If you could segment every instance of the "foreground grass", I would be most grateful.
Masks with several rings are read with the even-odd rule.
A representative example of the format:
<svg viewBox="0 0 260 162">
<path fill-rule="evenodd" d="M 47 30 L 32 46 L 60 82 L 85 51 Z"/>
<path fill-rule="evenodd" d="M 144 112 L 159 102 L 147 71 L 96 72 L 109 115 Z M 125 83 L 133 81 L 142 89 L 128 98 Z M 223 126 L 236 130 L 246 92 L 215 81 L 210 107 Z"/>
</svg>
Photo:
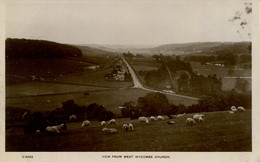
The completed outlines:
<svg viewBox="0 0 260 162">
<path fill-rule="evenodd" d="M 165 122 L 169 120 L 152 122 L 148 124 L 138 122 L 138 120 L 122 119 L 118 119 L 116 125 L 111 126 L 118 129 L 118 134 L 106 135 L 101 132 L 102 127 L 98 121 L 91 121 L 91 126 L 85 129 L 80 128 L 81 122 L 75 123 L 68 123 L 68 130 L 64 131 L 61 135 L 49 135 L 44 132 L 37 134 L 24 134 L 21 127 L 6 130 L 6 151 L 252 151 L 251 116 L 251 111 L 248 110 L 244 113 L 230 114 L 227 112 L 214 112 L 206 113 L 204 122 L 194 126 L 187 126 L 185 122 L 187 117 L 190 117 L 194 114 L 189 114 L 180 118 L 174 118 L 176 125 L 169 125 Z M 122 124 L 132 122 L 135 130 L 131 132 L 124 132 L 121 128 Z"/>
</svg>

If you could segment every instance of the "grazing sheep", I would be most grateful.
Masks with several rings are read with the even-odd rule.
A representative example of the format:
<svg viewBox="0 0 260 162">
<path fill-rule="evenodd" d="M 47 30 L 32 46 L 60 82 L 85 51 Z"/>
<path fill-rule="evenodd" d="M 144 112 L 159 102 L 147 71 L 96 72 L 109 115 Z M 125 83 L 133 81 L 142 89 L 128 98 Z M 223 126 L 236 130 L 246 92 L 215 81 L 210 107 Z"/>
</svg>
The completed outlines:
<svg viewBox="0 0 260 162">
<path fill-rule="evenodd" d="M 140 123 L 141 122 L 149 123 L 149 121 L 147 117 L 140 117 L 138 118 Z"/>
<path fill-rule="evenodd" d="M 240 106 L 236 109 L 240 112 L 245 112 L 245 111 L 244 107 Z"/>
<path fill-rule="evenodd" d="M 73 114 L 69 116 L 69 121 L 76 121 L 77 120 L 77 116 L 74 114 Z"/>
<path fill-rule="evenodd" d="M 133 124 L 129 123 L 128 128 L 131 132 L 132 131 L 134 130 Z"/>
<path fill-rule="evenodd" d="M 201 115 L 198 120 L 199 122 L 203 122 L 204 120 Z"/>
<path fill-rule="evenodd" d="M 89 120 L 85 120 L 82 124 L 81 126 L 83 127 L 87 127 L 90 126 L 90 121 Z"/>
<path fill-rule="evenodd" d="M 55 127 L 53 126 L 49 126 L 47 127 L 46 128 L 46 132 L 51 133 L 58 133 L 59 135 L 60 131 Z"/>
<path fill-rule="evenodd" d="M 109 128 L 106 127 L 102 129 L 102 132 L 104 132 Z"/>
<path fill-rule="evenodd" d="M 62 129 L 65 129 L 65 125 L 63 124 L 59 124 L 61 125 L 53 126 L 47 126 L 46 128 L 46 132 L 51 133 L 56 133 L 60 134 Z"/>
<path fill-rule="evenodd" d="M 173 121 L 167 121 L 167 124 L 172 125 L 176 123 Z"/>
<path fill-rule="evenodd" d="M 181 117 L 187 114 L 185 113 L 181 114 L 178 114 L 177 117 Z"/>
<path fill-rule="evenodd" d="M 102 129 L 102 132 L 105 134 L 116 134 L 117 132 L 118 131 L 114 128 L 106 128 L 106 127 Z"/>
<path fill-rule="evenodd" d="M 195 121 L 199 121 L 200 118 L 203 118 L 201 117 L 205 115 L 201 114 L 195 114 L 193 117 L 193 118 Z"/>
<path fill-rule="evenodd" d="M 101 126 L 103 126 L 107 123 L 105 121 L 101 121 Z"/>
<path fill-rule="evenodd" d="M 161 116 L 159 116 L 158 115 L 157 120 L 161 121 L 165 119 Z"/>
<path fill-rule="evenodd" d="M 230 114 L 234 114 L 234 112 L 233 111 L 229 111 Z"/>
<path fill-rule="evenodd" d="M 22 116 L 22 118 L 23 120 L 29 118 L 30 114 L 30 112 L 29 111 L 25 111 Z"/>
<path fill-rule="evenodd" d="M 231 106 L 231 110 L 234 112 L 237 112 L 238 111 L 235 106 Z"/>
<path fill-rule="evenodd" d="M 122 128 L 124 131 L 128 131 L 128 127 L 129 128 L 127 124 L 123 124 Z"/>
<path fill-rule="evenodd" d="M 189 125 L 196 125 L 196 124 L 195 120 L 191 118 L 187 118 L 186 120 L 186 124 Z"/>
<path fill-rule="evenodd" d="M 115 119 L 111 119 L 108 123 L 110 125 L 111 124 L 115 124 L 116 123 Z"/>
<path fill-rule="evenodd" d="M 153 116 L 151 116 L 150 119 L 150 121 L 156 121 L 156 118 Z"/>
</svg>

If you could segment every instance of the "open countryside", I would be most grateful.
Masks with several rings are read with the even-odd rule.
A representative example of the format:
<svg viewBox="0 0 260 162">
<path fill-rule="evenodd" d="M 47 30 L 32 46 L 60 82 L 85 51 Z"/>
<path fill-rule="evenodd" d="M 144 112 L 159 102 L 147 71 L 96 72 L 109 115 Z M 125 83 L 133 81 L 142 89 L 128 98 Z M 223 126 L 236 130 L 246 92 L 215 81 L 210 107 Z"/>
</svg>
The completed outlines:
<svg viewBox="0 0 260 162">
<path fill-rule="evenodd" d="M 251 116 L 251 82 L 247 82 L 244 77 L 251 77 L 251 69 L 245 68 L 238 71 L 236 65 L 229 65 L 228 60 L 224 60 L 226 66 L 208 65 L 193 61 L 185 61 L 185 54 L 182 59 L 177 55 L 151 55 L 127 53 L 118 53 L 85 46 L 71 46 L 49 42 L 43 45 L 41 41 L 10 39 L 6 40 L 7 47 L 18 46 L 26 46 L 30 41 L 32 50 L 36 50 L 39 56 L 30 56 L 30 51 L 7 51 L 6 72 L 6 151 L 248 151 L 252 151 Z M 48 44 L 55 46 L 59 49 L 66 48 L 66 56 L 60 55 L 55 56 L 55 52 L 46 58 L 41 58 L 41 51 L 32 48 L 34 43 L 44 46 Z M 188 125 L 186 118 L 193 118 L 195 114 L 203 114 L 203 122 L 198 122 L 194 125 Z M 45 127 L 65 124 L 67 128 L 57 133 L 49 133 Z M 131 131 L 125 131 L 121 126 L 130 122 L 135 128 Z M 117 129 L 117 133 L 113 134 L 102 131 L 105 127 Z M 231 105 L 236 107 L 243 106 L 246 111 L 231 111 Z M 164 120 L 152 121 L 150 117 L 162 115 Z M 148 117 L 149 123 L 144 123 L 137 119 L 141 116 Z M 90 124 L 82 128 L 82 121 L 90 120 Z M 112 119 L 116 119 L 114 124 L 107 124 Z M 225 79 L 233 79 L 230 84 Z M 106 125 L 101 125 L 100 121 L 105 121 Z M 237 57 L 241 56 L 233 54 Z"/>
</svg>

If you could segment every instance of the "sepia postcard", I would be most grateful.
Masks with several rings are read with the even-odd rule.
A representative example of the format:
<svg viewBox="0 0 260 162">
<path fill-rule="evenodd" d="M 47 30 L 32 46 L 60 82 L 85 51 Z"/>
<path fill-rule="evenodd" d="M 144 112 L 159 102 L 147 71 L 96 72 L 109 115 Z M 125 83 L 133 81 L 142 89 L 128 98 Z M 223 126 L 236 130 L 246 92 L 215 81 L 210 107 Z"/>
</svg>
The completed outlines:
<svg viewBox="0 0 260 162">
<path fill-rule="evenodd" d="M 53 1 L 41 0 L 0 0 L 1 72 L 1 89 L 0 161 L 145 161 L 197 161 L 260 162 L 260 138 L 259 83 L 260 59 L 259 52 L 259 12 L 260 2 L 256 0 L 163 0 L 159 1 L 155 0 L 57 0 Z"/>
</svg>

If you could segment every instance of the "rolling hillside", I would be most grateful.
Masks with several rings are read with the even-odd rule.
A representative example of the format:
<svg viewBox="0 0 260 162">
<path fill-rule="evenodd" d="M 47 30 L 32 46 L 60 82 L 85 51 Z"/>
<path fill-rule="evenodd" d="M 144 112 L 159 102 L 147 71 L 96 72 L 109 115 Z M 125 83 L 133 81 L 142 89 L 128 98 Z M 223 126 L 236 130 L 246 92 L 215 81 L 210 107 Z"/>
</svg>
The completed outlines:
<svg viewBox="0 0 260 162">
<path fill-rule="evenodd" d="M 216 54 L 226 52 L 231 52 L 235 54 L 239 54 L 243 53 L 247 54 L 250 53 L 250 49 L 251 43 L 249 42 L 223 42 L 225 43 L 219 42 L 200 42 L 196 43 L 192 43 L 176 44 L 171 44 L 163 45 L 153 48 L 151 48 L 151 52 L 154 53 L 159 52 L 163 53 L 164 52 L 176 52 L 176 54 Z"/>
<path fill-rule="evenodd" d="M 18 83 L 30 80 L 34 76 L 37 78 L 54 78 L 61 77 L 66 74 L 73 73 L 80 73 L 88 66 L 101 64 L 106 62 L 103 54 L 108 53 L 94 48 L 80 46 L 80 48 L 70 45 L 62 44 L 54 42 L 42 40 L 16 39 L 12 39 L 8 38 L 6 41 L 6 76 L 7 84 L 12 83 Z M 102 54 L 100 58 L 91 58 L 91 56 L 97 55 Z M 90 55 L 90 57 L 85 57 L 86 55 Z"/>
</svg>

